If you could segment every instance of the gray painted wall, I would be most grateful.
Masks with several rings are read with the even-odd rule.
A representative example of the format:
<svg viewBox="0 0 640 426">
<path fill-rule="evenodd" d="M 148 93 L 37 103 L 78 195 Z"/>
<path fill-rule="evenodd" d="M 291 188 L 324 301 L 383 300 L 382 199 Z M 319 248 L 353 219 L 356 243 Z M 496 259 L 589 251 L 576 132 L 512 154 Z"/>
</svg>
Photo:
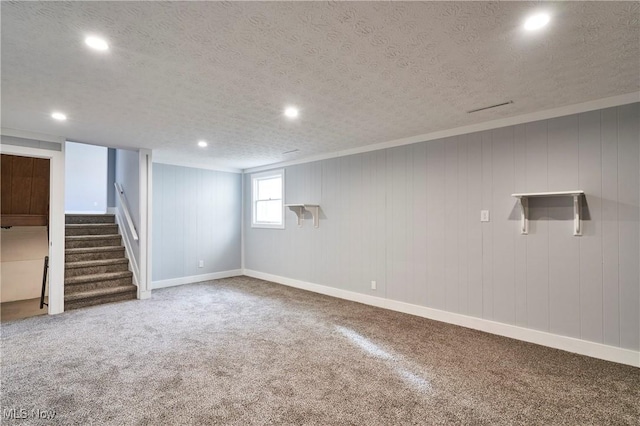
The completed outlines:
<svg viewBox="0 0 640 426">
<path fill-rule="evenodd" d="M 286 203 L 319 203 L 322 210 L 320 229 L 314 229 L 308 220 L 301 229 L 296 226 L 294 213 L 286 212 L 286 230 L 254 229 L 250 226 L 250 175 L 245 176 L 245 268 L 257 271 L 591 341 L 634 350 L 639 350 L 640 254 L 639 204 L 640 194 L 639 104 L 635 104 L 367 153 L 286 167 Z M 530 200 L 530 235 L 519 234 L 519 209 L 511 193 L 582 189 L 586 194 L 582 237 L 572 236 L 572 200 L 551 198 Z M 490 209 L 491 222 L 480 223 L 480 209 Z M 378 290 L 370 290 L 370 280 L 377 280 Z"/>
<path fill-rule="evenodd" d="M 140 227 L 139 188 L 139 153 L 135 151 L 123 150 L 117 149 L 115 155 L 115 179 L 123 188 L 131 217 L 135 227 L 139 234 Z M 132 236 L 128 226 L 124 224 L 120 227 L 120 231 L 124 234 L 126 233 L 132 246 L 131 248 L 137 264 L 139 265 L 140 253 L 139 241 L 135 241 Z M 119 197 L 116 197 L 116 205 L 122 212 L 122 208 Z M 122 216 L 124 219 L 124 212 Z"/>
<path fill-rule="evenodd" d="M 114 181 L 115 183 L 116 167 L 116 149 L 108 148 L 108 152 L 107 181 L 107 207 L 115 207 L 116 199 Z"/>
<path fill-rule="evenodd" d="M 237 174 L 154 163 L 153 168 L 153 219 L 152 226 L 153 236 L 152 277 L 154 281 L 239 269 L 241 265 L 241 175 Z M 198 268 L 198 260 L 204 260 L 204 268 Z"/>
</svg>

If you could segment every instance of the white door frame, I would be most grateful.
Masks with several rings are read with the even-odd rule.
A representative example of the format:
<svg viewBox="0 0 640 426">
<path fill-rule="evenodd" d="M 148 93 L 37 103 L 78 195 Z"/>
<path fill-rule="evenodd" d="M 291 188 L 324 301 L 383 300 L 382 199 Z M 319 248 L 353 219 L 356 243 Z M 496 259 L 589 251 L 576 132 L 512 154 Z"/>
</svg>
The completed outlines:
<svg viewBox="0 0 640 426">
<path fill-rule="evenodd" d="M 139 190 L 140 224 L 139 234 L 140 250 L 139 277 L 137 299 L 146 299 L 151 297 L 152 263 L 152 234 L 151 230 L 152 222 L 152 151 L 147 149 L 139 149 Z"/>
<path fill-rule="evenodd" d="M 57 151 L 45 149 L 4 144 L 0 145 L 0 153 L 4 154 L 50 159 L 50 184 L 49 239 L 49 287 L 48 310 L 49 315 L 62 313 L 64 309 L 64 267 L 65 245 L 64 176 L 64 142 L 60 142 L 61 150 Z"/>
</svg>

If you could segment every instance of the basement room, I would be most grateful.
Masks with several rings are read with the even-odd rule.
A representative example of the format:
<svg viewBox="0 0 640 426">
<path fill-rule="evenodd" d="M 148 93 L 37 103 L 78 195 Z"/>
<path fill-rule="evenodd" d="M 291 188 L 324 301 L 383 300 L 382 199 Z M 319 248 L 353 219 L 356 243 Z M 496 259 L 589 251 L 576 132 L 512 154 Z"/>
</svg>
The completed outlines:
<svg viewBox="0 0 640 426">
<path fill-rule="evenodd" d="M 640 417 L 640 3 L 629 1 L 558 2 L 404 1 L 204 1 L 200 2 L 4 1 L 0 3 L 1 144 L 0 423 L 10 425 L 638 425 Z"/>
</svg>

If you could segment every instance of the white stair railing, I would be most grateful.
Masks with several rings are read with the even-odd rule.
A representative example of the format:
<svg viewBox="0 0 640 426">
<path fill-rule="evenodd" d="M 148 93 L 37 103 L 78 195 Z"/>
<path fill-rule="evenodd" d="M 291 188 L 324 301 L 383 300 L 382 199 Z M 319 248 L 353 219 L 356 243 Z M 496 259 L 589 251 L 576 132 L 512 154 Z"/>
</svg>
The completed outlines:
<svg viewBox="0 0 640 426">
<path fill-rule="evenodd" d="M 128 204 L 125 196 L 124 191 L 120 184 L 116 182 L 114 182 L 115 187 L 119 197 L 121 206 L 123 211 L 131 234 L 134 240 L 138 242 L 139 238 L 133 222 L 128 208 Z"/>
</svg>

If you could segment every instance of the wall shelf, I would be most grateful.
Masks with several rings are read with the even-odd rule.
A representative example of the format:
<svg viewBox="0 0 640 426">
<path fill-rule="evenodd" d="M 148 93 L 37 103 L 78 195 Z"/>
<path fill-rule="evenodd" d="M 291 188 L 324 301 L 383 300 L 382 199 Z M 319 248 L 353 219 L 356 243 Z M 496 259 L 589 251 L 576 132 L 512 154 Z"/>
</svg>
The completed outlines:
<svg viewBox="0 0 640 426">
<path fill-rule="evenodd" d="M 521 234 L 525 235 L 528 234 L 528 198 L 552 197 L 568 196 L 573 198 L 574 218 L 574 226 L 573 235 L 578 236 L 582 235 L 581 220 L 581 199 L 584 195 L 584 191 L 580 190 L 576 190 L 572 191 L 539 192 L 527 193 L 515 193 L 511 195 L 519 200 L 521 212 Z"/>
<path fill-rule="evenodd" d="M 304 215 L 306 211 L 310 212 L 313 218 L 314 227 L 317 228 L 319 227 L 319 205 L 307 204 L 285 204 L 284 206 L 289 208 L 293 212 L 297 215 L 297 225 L 302 226 L 304 219 Z"/>
</svg>

